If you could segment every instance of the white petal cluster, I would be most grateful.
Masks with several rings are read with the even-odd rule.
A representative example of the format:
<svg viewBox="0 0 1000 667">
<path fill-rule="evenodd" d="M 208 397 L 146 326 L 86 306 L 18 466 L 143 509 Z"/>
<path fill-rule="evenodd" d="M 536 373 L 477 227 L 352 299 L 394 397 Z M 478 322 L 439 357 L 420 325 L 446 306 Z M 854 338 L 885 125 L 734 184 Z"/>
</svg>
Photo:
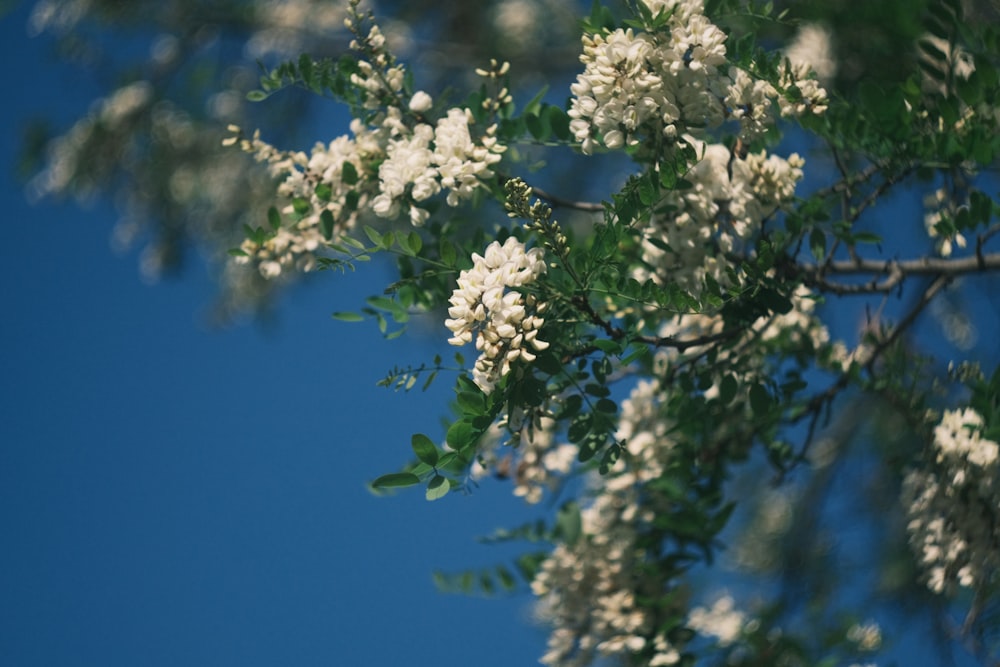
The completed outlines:
<svg viewBox="0 0 1000 667">
<path fill-rule="evenodd" d="M 982 438 L 980 431 L 983 426 L 983 419 L 974 409 L 967 408 L 960 410 L 945 411 L 940 424 L 933 429 L 938 463 L 951 462 L 956 463 L 967 461 L 969 465 L 988 470 L 997 468 L 998 458 L 998 444 Z"/>
<path fill-rule="evenodd" d="M 792 62 L 807 64 L 816 75 L 818 82 L 825 84 L 831 82 L 837 71 L 838 67 L 833 48 L 833 38 L 830 30 L 823 25 L 812 23 L 806 23 L 799 28 L 793 40 L 785 50 L 786 57 Z"/>
<path fill-rule="evenodd" d="M 723 647 L 733 644 L 740 636 L 747 622 L 746 614 L 736 608 L 734 599 L 729 595 L 725 595 L 716 600 L 711 608 L 697 607 L 691 610 L 687 623 L 688 627 L 703 635 L 715 638 L 719 645 Z"/>
<path fill-rule="evenodd" d="M 905 477 L 902 490 L 902 501 L 907 510 L 910 542 L 926 573 L 928 588 L 934 592 L 951 594 L 959 587 L 978 589 L 992 584 L 1000 567 L 1000 464 L 998 460 L 999 444 L 981 437 L 983 419 L 974 409 L 966 408 L 962 410 L 946 411 L 934 432 L 934 450 L 936 466 L 926 471 L 912 470 Z"/>
<path fill-rule="evenodd" d="M 826 92 L 813 77 L 809 63 L 803 62 L 788 61 L 788 65 L 783 67 L 780 73 L 780 85 L 784 90 L 789 91 L 793 89 L 799 92 L 795 95 L 788 91 L 777 98 L 782 117 L 798 117 L 808 113 L 821 114 L 827 110 L 828 100 Z"/>
<path fill-rule="evenodd" d="M 416 226 L 422 225 L 429 215 L 426 210 L 417 205 L 444 190 L 448 190 L 447 203 L 453 207 L 471 197 L 474 191 L 487 179 L 493 176 L 491 166 L 500 160 L 505 147 L 497 142 L 494 135 L 496 126 L 489 128 L 478 144 L 473 139 L 469 128 L 473 121 L 471 113 L 466 109 L 453 108 L 433 126 L 424 123 L 418 124 L 411 132 L 401 125 L 392 130 L 400 135 L 390 140 L 387 149 L 387 158 L 379 167 L 380 193 L 373 201 L 373 212 L 382 217 L 395 219 L 403 207 L 407 208 L 411 222 Z M 433 100 L 425 93 L 416 93 L 410 103 L 424 109 L 430 108 Z"/>
<path fill-rule="evenodd" d="M 651 654 L 650 665 L 672 665 L 679 661 L 680 653 L 656 628 L 656 610 L 643 606 L 641 599 L 663 595 L 663 582 L 639 575 L 646 553 L 640 543 L 641 528 L 654 518 L 655 510 L 643 504 L 638 490 L 640 483 L 654 478 L 662 472 L 671 451 L 671 441 L 666 436 L 667 426 L 656 410 L 662 397 L 651 382 L 641 382 L 623 404 L 618 438 L 625 438 L 634 463 L 626 468 L 623 458 L 609 474 L 601 478 L 600 491 L 591 504 L 581 511 L 581 535 L 573 544 L 561 543 L 542 564 L 531 585 L 538 599 L 538 616 L 553 627 L 542 662 L 549 665 L 576 666 L 588 665 L 600 657 L 616 656 L 623 657 L 642 651 Z"/>
<path fill-rule="evenodd" d="M 324 211 L 329 211 L 334 221 L 334 233 L 339 235 L 356 226 L 357 209 L 367 204 L 368 198 L 363 189 L 353 186 L 345 181 L 345 168 L 362 175 L 372 151 L 381 152 L 380 141 L 358 120 L 350 125 L 355 137 L 341 136 L 327 144 L 317 143 L 309 153 L 282 151 L 261 140 L 259 130 L 249 139 L 232 138 L 227 143 L 239 143 L 243 150 L 254 155 L 256 160 L 266 164 L 270 173 L 281 179 L 277 189 L 278 196 L 290 200 L 301 199 L 309 203 L 309 211 L 289 227 L 282 226 L 261 244 L 247 238 L 241 245 L 244 255 L 233 258 L 236 263 L 254 263 L 265 278 L 273 279 L 290 270 L 309 271 L 316 265 L 316 252 L 325 241 L 320 220 Z M 357 206 L 348 206 L 347 197 L 353 189 L 359 196 Z M 288 217 L 297 218 L 293 204 L 289 204 L 281 211 Z M 329 197 L 317 196 L 317 186 L 322 184 L 330 189 Z M 230 127 L 237 134 L 240 128 Z"/>
<path fill-rule="evenodd" d="M 457 286 L 450 299 L 449 317 L 444 324 L 455 334 L 448 341 L 453 345 L 463 345 L 475 339 L 476 348 L 481 352 L 473 371 L 473 379 L 484 392 L 490 393 L 498 381 L 510 371 L 512 362 L 521 359 L 529 362 L 535 359 L 534 351 L 546 350 L 548 343 L 537 338 L 538 331 L 544 322 L 541 316 L 545 306 L 511 288 L 529 287 L 546 269 L 543 251 L 539 248 L 526 250 L 524 244 L 510 236 L 503 245 L 495 241 L 488 246 L 483 256 L 472 254 L 473 267 L 461 272 Z"/>
<path fill-rule="evenodd" d="M 556 421 L 549 417 L 539 416 L 528 424 L 513 416 L 509 416 L 501 422 L 493 426 L 480 446 L 481 450 L 472 466 L 470 474 L 473 479 L 480 479 L 490 474 L 512 478 L 514 483 L 513 494 L 531 505 L 540 502 L 545 491 L 555 487 L 572 469 L 577 457 L 578 447 L 568 443 L 556 444 L 555 435 Z M 513 431 L 516 437 L 505 440 L 505 435 Z"/>
<path fill-rule="evenodd" d="M 699 134 L 730 119 L 741 120 L 746 134 L 756 135 L 773 122 L 773 104 L 777 101 L 784 116 L 826 109 L 826 94 L 809 75 L 808 64 L 793 64 L 782 71 L 780 90 L 741 69 L 727 66 L 726 34 L 706 17 L 700 0 L 643 0 L 652 13 L 669 12 L 668 23 L 649 32 L 619 29 L 605 34 L 584 34 L 581 61 L 585 68 L 571 87 L 570 129 L 586 155 L 600 145 L 613 150 L 648 142 L 671 141 L 685 134 Z M 789 92 L 793 87 L 800 92 L 796 96 Z"/>
<path fill-rule="evenodd" d="M 690 189 L 673 191 L 665 196 L 662 208 L 670 212 L 652 216 L 644 231 L 643 258 L 645 265 L 635 270 L 634 277 L 641 281 L 650 278 L 675 282 L 691 293 L 700 293 L 707 275 L 726 285 L 726 260 L 719 255 L 735 250 L 759 231 L 762 221 L 793 196 L 797 182 L 802 179 L 804 162 L 796 153 L 785 158 L 760 152 L 741 159 L 721 144 L 706 144 L 687 136 L 702 157 L 684 177 L 693 184 Z M 669 251 L 659 246 L 665 243 Z"/>
<path fill-rule="evenodd" d="M 620 498 L 610 493 L 597 497 L 592 505 L 581 512 L 582 534 L 574 544 L 560 544 L 543 563 L 531 584 L 534 594 L 539 597 L 537 610 L 540 617 L 554 626 L 548 641 L 548 650 L 540 661 L 544 664 L 566 666 L 588 665 L 598 657 L 634 653 L 646 647 L 648 636 L 653 634 L 652 618 L 637 602 L 637 570 L 643 555 L 637 544 L 638 535 L 633 524 L 623 519 Z"/>
<path fill-rule="evenodd" d="M 965 248 L 967 244 L 965 236 L 960 232 L 956 231 L 950 235 L 942 235 L 938 226 L 948 218 L 954 218 L 957 212 L 957 208 L 950 197 L 947 189 L 942 187 L 937 189 L 923 199 L 926 211 L 924 217 L 924 222 L 928 235 L 935 240 L 936 251 L 942 256 L 947 257 L 953 253 L 955 247 Z"/>
</svg>

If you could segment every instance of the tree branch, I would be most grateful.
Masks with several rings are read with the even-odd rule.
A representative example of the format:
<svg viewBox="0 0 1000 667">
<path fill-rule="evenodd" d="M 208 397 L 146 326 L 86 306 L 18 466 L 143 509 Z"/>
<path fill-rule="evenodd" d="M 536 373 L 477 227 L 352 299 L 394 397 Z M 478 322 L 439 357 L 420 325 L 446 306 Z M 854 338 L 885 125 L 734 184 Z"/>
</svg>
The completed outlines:
<svg viewBox="0 0 1000 667">
<path fill-rule="evenodd" d="M 793 263 L 785 268 L 808 285 L 824 291 L 841 295 L 887 293 L 898 287 L 907 276 L 926 275 L 945 276 L 952 278 L 965 274 L 1000 270 L 1000 253 L 982 253 L 980 244 L 975 255 L 957 258 L 921 258 L 909 260 L 878 260 L 861 258 L 831 262 L 822 265 Z M 875 274 L 869 282 L 854 284 L 831 281 L 824 276 L 828 273 L 846 275 Z"/>
</svg>

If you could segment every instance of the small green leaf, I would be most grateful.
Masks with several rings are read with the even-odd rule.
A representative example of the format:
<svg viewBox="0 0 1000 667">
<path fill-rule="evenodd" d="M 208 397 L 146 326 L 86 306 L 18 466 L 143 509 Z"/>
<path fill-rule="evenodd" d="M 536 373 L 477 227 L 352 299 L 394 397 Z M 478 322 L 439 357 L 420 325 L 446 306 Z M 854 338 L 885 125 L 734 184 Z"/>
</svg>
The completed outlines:
<svg viewBox="0 0 1000 667">
<path fill-rule="evenodd" d="M 719 399 L 723 405 L 728 405 L 735 397 L 738 388 L 738 384 L 734 375 L 726 375 L 722 380 L 719 387 Z"/>
<path fill-rule="evenodd" d="M 814 228 L 810 235 L 810 248 L 813 255 L 817 261 L 822 262 L 826 256 L 826 236 L 824 232 L 818 228 Z"/>
<path fill-rule="evenodd" d="M 411 439 L 411 446 L 418 459 L 432 467 L 436 465 L 439 459 L 438 451 L 435 445 L 426 435 L 418 433 L 413 435 Z"/>
<path fill-rule="evenodd" d="M 279 229 L 281 225 L 281 218 L 280 214 L 276 208 L 273 206 L 268 209 L 267 215 L 270 226 L 275 230 Z"/>
<path fill-rule="evenodd" d="M 758 383 L 751 386 L 749 390 L 749 399 L 751 408 L 755 414 L 759 416 L 765 415 L 771 410 L 772 399 L 766 388 L 761 384 Z"/>
<path fill-rule="evenodd" d="M 422 247 L 423 243 L 422 239 L 417 232 L 413 231 L 407 237 L 407 245 L 410 250 L 415 255 L 419 253 Z"/>
<path fill-rule="evenodd" d="M 365 233 L 371 242 L 377 246 L 380 246 L 382 241 L 382 234 L 370 226 L 366 225 L 363 228 L 364 233 Z"/>
<path fill-rule="evenodd" d="M 419 478 L 414 473 L 391 473 L 379 477 L 371 483 L 371 486 L 378 489 L 383 488 L 396 488 L 412 486 L 420 482 Z"/>
<path fill-rule="evenodd" d="M 446 495 L 450 490 L 450 485 L 447 479 L 440 475 L 435 475 L 428 484 L 425 496 L 428 501 L 432 501 L 440 498 Z"/>
<path fill-rule="evenodd" d="M 346 311 L 339 311 L 332 314 L 333 319 L 348 322 L 359 322 L 364 320 L 363 316 L 357 313 Z"/>
<path fill-rule="evenodd" d="M 342 182 L 348 185 L 353 185 L 357 183 L 359 179 L 358 173 L 352 162 L 345 161 L 342 166 L 342 171 L 341 178 Z"/>
<path fill-rule="evenodd" d="M 446 435 L 446 442 L 453 450 L 460 451 L 473 444 L 476 438 L 477 434 L 469 421 L 460 420 L 453 423 L 448 429 Z"/>
<path fill-rule="evenodd" d="M 440 243 L 440 248 L 439 252 L 441 261 L 448 266 L 453 266 L 457 258 L 455 247 L 449 242 L 443 239 Z"/>
<path fill-rule="evenodd" d="M 334 227 L 334 220 L 332 212 L 325 208 L 320 215 L 320 219 L 323 236 L 328 240 L 332 239 Z"/>
<path fill-rule="evenodd" d="M 314 192 L 318 199 L 324 202 L 330 202 L 332 195 L 332 189 L 329 184 L 321 182 L 315 186 Z"/>
<path fill-rule="evenodd" d="M 260 90 L 253 90 L 248 92 L 246 96 L 246 100 L 253 102 L 258 102 L 262 101 L 267 98 L 267 94 Z"/>
</svg>

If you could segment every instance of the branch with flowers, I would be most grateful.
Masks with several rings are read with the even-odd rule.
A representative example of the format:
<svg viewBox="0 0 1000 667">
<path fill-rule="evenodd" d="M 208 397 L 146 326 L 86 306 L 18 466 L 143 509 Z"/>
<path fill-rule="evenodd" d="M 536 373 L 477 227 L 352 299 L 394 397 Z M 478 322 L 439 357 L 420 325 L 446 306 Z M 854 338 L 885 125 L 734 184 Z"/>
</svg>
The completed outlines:
<svg viewBox="0 0 1000 667">
<path fill-rule="evenodd" d="M 753 40 L 763 24 L 795 18 L 734 1 L 638 0 L 618 16 L 598 2 L 583 24 L 579 73 L 563 106 L 540 94 L 518 109 L 518 72 L 498 59 L 475 71 L 481 84 L 459 103 L 421 90 L 408 68 L 394 57 L 373 15 L 351 0 L 347 20 L 355 56 L 330 62 L 303 57 L 264 74 L 259 101 L 293 84 L 338 98 L 352 110 L 350 133 L 316 145 L 309 153 L 282 150 L 234 126 L 227 140 L 266 166 L 278 185 L 265 225 L 250 229 L 232 260 L 269 279 L 391 255 L 400 278 L 359 313 L 340 313 L 341 319 L 375 319 L 386 335 L 400 335 L 411 317 L 442 318 L 450 345 L 475 348 L 475 360 L 395 370 L 381 383 L 408 390 L 420 375 L 455 374 L 455 412 L 443 437 L 412 436 L 413 463 L 373 481 L 376 490 L 422 485 L 429 501 L 473 488 L 488 476 L 511 481 L 516 495 L 532 505 L 561 494 L 564 504 L 542 529 L 511 533 L 548 540 L 552 548 L 517 561 L 551 631 L 544 664 L 585 666 L 609 657 L 634 665 L 690 664 L 716 656 L 727 664 L 833 664 L 878 650 L 877 629 L 854 624 L 838 644 L 800 635 L 777 614 L 697 598 L 696 575 L 715 562 L 740 501 L 729 481 L 744 472 L 785 484 L 791 472 L 816 463 L 816 440 L 853 391 L 887 403 L 912 427 L 903 465 L 897 452 L 881 461 L 899 491 L 897 513 L 906 524 L 913 584 L 960 607 L 973 596 L 959 642 L 985 661 L 993 650 L 981 641 L 990 620 L 978 611 L 997 601 L 1000 542 L 1000 375 L 967 368 L 944 378 L 972 398 L 955 408 L 911 338 L 931 306 L 962 275 L 994 276 L 1000 267 L 992 169 L 999 150 L 996 34 L 964 23 L 958 2 L 936 0 L 929 11 L 920 66 L 899 90 L 864 88 L 850 101 L 828 93 L 801 49 L 765 50 Z M 600 202 L 558 193 L 526 157 L 543 149 L 553 162 L 617 157 L 625 176 L 589 171 L 585 191 L 602 193 Z M 914 242 L 871 227 L 885 201 L 917 187 L 930 191 L 922 219 L 893 222 L 921 235 L 931 252 L 913 257 Z M 830 328 L 838 297 L 882 298 L 849 340 L 836 340 Z M 914 303 L 894 314 L 889 297 L 904 294 Z M 516 579 L 504 568 L 499 580 L 513 587 Z M 817 619 L 829 635 L 832 618 Z"/>
</svg>

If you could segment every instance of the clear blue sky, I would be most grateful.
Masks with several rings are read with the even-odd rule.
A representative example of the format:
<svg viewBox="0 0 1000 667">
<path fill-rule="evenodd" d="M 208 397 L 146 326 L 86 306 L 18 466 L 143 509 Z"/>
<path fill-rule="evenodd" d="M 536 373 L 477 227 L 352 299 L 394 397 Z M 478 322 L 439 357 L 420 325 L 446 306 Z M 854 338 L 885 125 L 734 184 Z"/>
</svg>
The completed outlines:
<svg viewBox="0 0 1000 667">
<path fill-rule="evenodd" d="M 96 89 L 75 70 L 55 65 L 44 39 L 29 39 L 24 31 L 29 2 L 0 19 L 0 48 L 6 72 L 0 143 L 0 217 L 5 235 L 0 257 L 0 666 L 118 665 L 408 665 L 473 663 L 481 667 L 536 664 L 546 637 L 527 623 L 529 597 L 491 600 L 437 594 L 430 577 L 433 568 L 458 569 L 502 561 L 509 553 L 475 543 L 474 537 L 523 518 L 524 512 L 505 486 L 490 485 L 469 496 L 427 504 L 419 491 L 390 498 L 372 497 L 363 484 L 407 461 L 411 432 L 441 433 L 439 419 L 451 389 L 444 379 L 433 394 L 395 394 L 374 384 L 393 364 L 420 363 L 446 347 L 443 324 L 439 341 L 383 342 L 374 326 L 331 321 L 331 311 L 354 308 L 384 285 L 385 273 L 325 277 L 286 299 L 273 332 L 249 325 L 213 332 L 202 324 L 214 290 L 204 268 L 192 265 L 181 279 L 150 287 L 140 281 L 134 256 L 116 256 L 109 247 L 114 211 L 45 202 L 31 207 L 10 172 L 26 119 L 42 113 L 63 126 L 86 111 Z"/>
</svg>

